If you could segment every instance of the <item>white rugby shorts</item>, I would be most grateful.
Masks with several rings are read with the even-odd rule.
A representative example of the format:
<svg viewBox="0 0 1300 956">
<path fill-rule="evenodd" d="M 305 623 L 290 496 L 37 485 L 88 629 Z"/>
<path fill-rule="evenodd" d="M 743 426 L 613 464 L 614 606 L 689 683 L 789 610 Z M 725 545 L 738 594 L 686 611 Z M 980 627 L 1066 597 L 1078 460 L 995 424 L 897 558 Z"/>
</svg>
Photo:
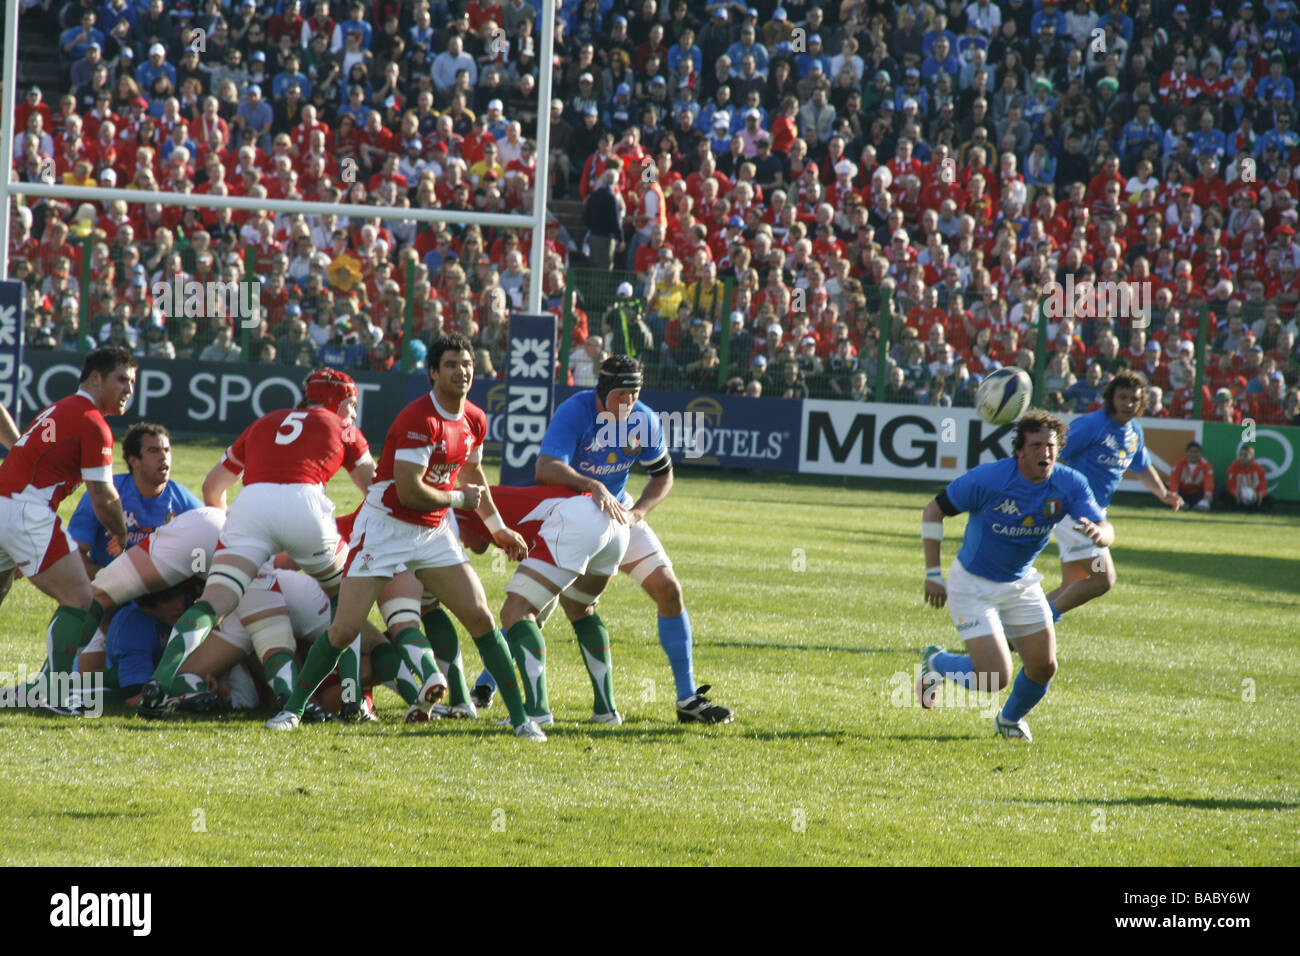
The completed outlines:
<svg viewBox="0 0 1300 956">
<path fill-rule="evenodd" d="M 616 523 L 600 511 L 592 499 L 583 496 L 560 500 L 543 522 L 539 529 L 536 542 L 522 565 L 537 571 L 562 590 L 587 573 L 609 577 L 616 573 L 623 561 L 633 527 Z"/>
<path fill-rule="evenodd" d="M 425 568 L 454 566 L 468 561 L 460 542 L 456 523 L 450 513 L 435 529 L 395 519 L 366 503 L 358 515 L 354 527 L 344 575 L 353 578 L 392 578 L 406 569 L 416 573 Z"/>
<path fill-rule="evenodd" d="M 317 578 L 334 568 L 340 541 L 333 515 L 335 506 L 318 485 L 257 483 L 245 488 L 230 506 L 217 553 L 226 552 L 240 556 L 260 566 L 280 551 L 286 551 L 301 570 Z"/>
<path fill-rule="evenodd" d="M 30 578 L 45 570 L 66 555 L 77 551 L 77 546 L 48 502 L 19 495 L 15 497 L 0 497 L 0 573 L 9 571 L 16 567 L 21 568 L 23 575 Z"/>
<path fill-rule="evenodd" d="M 1109 548 L 1100 547 L 1085 535 L 1072 528 L 1079 520 L 1067 514 L 1054 528 L 1053 535 L 1061 561 L 1066 563 L 1092 559 L 1103 554 L 1109 555 Z"/>
<path fill-rule="evenodd" d="M 950 566 L 947 587 L 947 605 L 959 637 L 964 641 L 991 635 L 1014 639 L 1045 629 L 1051 623 L 1052 617 L 1046 596 L 1041 587 L 1042 575 L 1034 569 L 1017 581 L 997 582 L 969 573 L 957 559 Z"/>
</svg>

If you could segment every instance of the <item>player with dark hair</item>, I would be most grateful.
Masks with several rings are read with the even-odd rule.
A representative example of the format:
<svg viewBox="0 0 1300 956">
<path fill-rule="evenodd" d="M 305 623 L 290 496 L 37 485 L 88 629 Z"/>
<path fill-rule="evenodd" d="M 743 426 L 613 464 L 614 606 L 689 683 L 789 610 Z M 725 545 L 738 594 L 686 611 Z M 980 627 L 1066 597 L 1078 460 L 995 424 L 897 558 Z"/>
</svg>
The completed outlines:
<svg viewBox="0 0 1300 956">
<path fill-rule="evenodd" d="M 481 584 L 461 547 L 450 508 L 466 507 L 477 511 L 497 544 L 515 561 L 526 553 L 525 540 L 505 526 L 494 505 L 480 464 L 488 427 L 485 412 L 467 400 L 474 376 L 474 348 L 467 336 L 457 334 L 436 339 L 428 354 L 429 392 L 408 405 L 390 425 L 374 481 L 352 529 L 337 612 L 328 632 L 311 647 L 295 690 L 281 712 L 266 724 L 272 730 L 293 730 L 299 725 L 306 701 L 334 667 L 388 582 L 407 569 L 469 630 L 487 666 L 502 687 L 516 737 L 544 742 L 545 734 L 526 715 L 506 640 L 494 621 Z M 439 700 L 448 683 L 436 670 L 420 694 L 430 706 Z"/>
<path fill-rule="evenodd" d="M 1099 506 L 1105 511 L 1126 472 L 1131 471 L 1152 494 L 1176 513 L 1184 503 L 1176 491 L 1166 488 L 1145 447 L 1143 428 L 1137 419 L 1145 408 L 1147 380 L 1138 372 L 1121 368 L 1103 390 L 1103 408 L 1074 419 L 1070 424 L 1064 446 L 1060 449 L 1060 460 L 1084 475 Z M 1062 569 L 1062 584 L 1048 595 L 1054 622 L 1070 610 L 1106 593 L 1115 585 L 1116 573 L 1109 549 L 1075 530 L 1075 516 L 1065 515 L 1054 531 Z"/>
<path fill-rule="evenodd" d="M 654 600 L 658 611 L 658 635 L 675 677 L 678 721 L 701 723 L 726 723 L 734 719 L 731 709 L 712 703 L 706 696 L 711 686 L 695 684 L 691 625 L 671 560 L 645 518 L 667 496 L 673 485 L 673 467 L 657 414 L 639 399 L 643 378 L 640 362 L 626 355 L 613 355 L 601 363 L 596 389 L 577 392 L 557 408 L 544 436 L 535 472 L 536 481 L 590 494 L 600 511 L 615 521 L 630 525 L 629 543 L 621 567 Z M 635 502 L 626 490 L 629 470 L 639 462 L 651 477 Z M 600 619 L 593 614 L 586 617 L 592 633 L 579 641 L 599 642 Z M 481 683 L 475 690 L 480 706 L 490 700 L 490 689 Z"/>
<path fill-rule="evenodd" d="M 363 492 L 369 488 L 375 468 L 365 437 L 354 425 L 358 392 L 351 377 L 327 368 L 311 373 L 304 385 L 304 399 L 298 409 L 282 409 L 263 416 L 245 429 L 205 478 L 203 492 L 206 505 L 224 508 L 227 490 L 243 476 L 244 490 L 230 507 L 201 599 L 186 611 L 174 629 L 153 677 L 142 689 L 138 713 L 152 719 L 163 715 L 166 696 L 181 666 L 225 616 L 237 608 L 264 563 L 283 550 L 331 596 L 336 595 L 343 572 L 343 554 L 333 516 L 334 506 L 325 494 L 324 486 L 342 466 Z M 268 668 L 293 667 L 292 660 L 284 661 L 268 661 Z"/>
<path fill-rule="evenodd" d="M 170 479 L 172 454 L 169 431 L 160 424 L 138 423 L 130 428 L 121 444 L 128 471 L 114 476 L 113 481 L 120 497 L 127 531 L 127 547 L 134 546 L 175 516 L 201 506 L 202 502 L 185 486 Z M 95 518 L 90 497 L 88 493 L 81 498 L 67 529 L 88 559 L 88 573 L 92 576 L 115 557 L 106 528 Z"/>
<path fill-rule="evenodd" d="M 1046 412 L 1032 409 L 1018 421 L 1012 457 L 977 466 L 951 483 L 923 509 L 922 540 L 926 563 L 924 600 L 937 609 L 947 604 L 959 637 L 965 642 L 967 654 L 952 654 L 932 644 L 924 653 L 918 692 L 922 708 L 932 707 L 934 690 L 947 678 L 971 690 L 999 691 L 1011 681 L 1010 644 L 1024 662 L 1005 704 L 994 720 L 997 734 L 1032 741 L 1025 715 L 1043 698 L 1057 669 L 1054 624 L 1034 561 L 1046 546 L 1052 529 L 1064 514 L 1074 514 L 1074 531 L 1103 548 L 1113 543 L 1114 533 L 1081 473 L 1057 463 L 1057 450 L 1065 435 L 1065 423 Z M 964 512 L 970 515 L 963 541 L 945 584 L 940 561 L 944 519 Z"/>
<path fill-rule="evenodd" d="M 92 599 L 90 581 L 81 555 L 57 515 L 58 504 L 84 480 L 95 516 L 122 545 L 128 536 L 120 499 L 112 481 L 113 436 L 104 416 L 123 414 L 133 392 L 137 362 L 126 348 L 105 348 L 92 351 L 84 360 L 78 391 L 41 411 L 15 443 L 0 467 L 0 579 L 7 588 L 16 567 L 59 605 L 46 631 L 47 658 L 41 675 L 70 673 L 78 650 L 90 639 L 99 621 L 100 608 Z"/>
</svg>

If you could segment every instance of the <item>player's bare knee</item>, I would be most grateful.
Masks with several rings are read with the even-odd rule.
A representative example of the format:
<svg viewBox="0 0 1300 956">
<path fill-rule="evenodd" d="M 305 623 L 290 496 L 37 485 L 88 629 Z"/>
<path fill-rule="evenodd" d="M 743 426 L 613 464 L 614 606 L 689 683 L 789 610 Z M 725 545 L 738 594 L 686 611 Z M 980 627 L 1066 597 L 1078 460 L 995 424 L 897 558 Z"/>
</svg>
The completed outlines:
<svg viewBox="0 0 1300 956">
<path fill-rule="evenodd" d="M 1057 673 L 1058 667 L 1056 659 L 1054 657 L 1044 662 L 1037 662 L 1033 664 L 1026 663 L 1024 668 L 1027 678 L 1039 684 L 1048 684 Z"/>
<path fill-rule="evenodd" d="M 501 628 L 506 631 L 522 620 L 536 620 L 537 609 L 529 599 L 518 593 L 510 592 L 506 596 L 501 612 Z M 487 633 L 485 629 L 474 633 Z"/>
<path fill-rule="evenodd" d="M 643 587 L 658 606 L 660 616 L 677 616 L 684 612 L 683 592 L 680 583 L 669 567 L 661 567 L 643 581 Z"/>
</svg>

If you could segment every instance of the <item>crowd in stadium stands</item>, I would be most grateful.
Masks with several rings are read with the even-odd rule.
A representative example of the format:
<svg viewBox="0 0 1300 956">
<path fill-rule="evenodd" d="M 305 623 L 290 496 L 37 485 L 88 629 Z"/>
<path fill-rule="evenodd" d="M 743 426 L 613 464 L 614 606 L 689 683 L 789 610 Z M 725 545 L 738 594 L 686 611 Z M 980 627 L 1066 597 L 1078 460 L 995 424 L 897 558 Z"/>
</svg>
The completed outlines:
<svg viewBox="0 0 1300 956">
<path fill-rule="evenodd" d="M 1050 321 L 1045 385 L 1051 409 L 1094 409 L 1106 377 L 1121 365 L 1141 369 L 1160 391 L 1147 414 L 1223 421 L 1300 422 L 1297 302 L 1300 298 L 1300 139 L 1294 110 L 1300 39 L 1294 3 L 1043 0 L 783 2 L 581 0 L 557 12 L 550 126 L 551 182 L 535 183 L 540 0 L 305 2 L 294 0 L 47 0 L 24 15 L 23 30 L 56 32 L 67 92 L 18 91 L 14 167 L 19 178 L 88 185 L 451 210 L 530 211 L 534 187 L 583 201 L 586 236 L 547 229 L 545 304 L 557 311 L 575 266 L 628 273 L 614 305 L 576 323 L 573 379 L 584 381 L 604 350 L 638 352 L 667 384 L 741 393 L 969 405 L 980 376 L 1004 363 L 1033 369 L 1039 301 L 1064 286 L 1075 309 Z M 225 304 L 208 301 L 198 316 L 154 300 L 159 283 L 262 280 L 252 360 L 386 370 L 401 356 L 408 259 L 414 259 L 416 354 L 438 329 L 467 331 L 480 346 L 481 374 L 495 375 L 505 350 L 508 315 L 527 295 L 529 231 L 144 204 L 73 204 L 45 199 L 21 207 L 10 238 L 11 274 L 30 283 L 28 347 L 80 350 L 93 341 L 129 345 L 141 355 L 237 360 L 242 353 Z M 90 328 L 79 327 L 79 236 L 90 236 Z M 1205 387 L 1195 391 L 1196 341 L 1203 308 L 1209 310 Z M 1104 307 L 1130 281 L 1149 321 Z M 882 367 L 875 345 L 881 316 L 890 323 L 890 353 Z M 731 308 L 724 314 L 723 280 L 735 279 Z"/>
</svg>

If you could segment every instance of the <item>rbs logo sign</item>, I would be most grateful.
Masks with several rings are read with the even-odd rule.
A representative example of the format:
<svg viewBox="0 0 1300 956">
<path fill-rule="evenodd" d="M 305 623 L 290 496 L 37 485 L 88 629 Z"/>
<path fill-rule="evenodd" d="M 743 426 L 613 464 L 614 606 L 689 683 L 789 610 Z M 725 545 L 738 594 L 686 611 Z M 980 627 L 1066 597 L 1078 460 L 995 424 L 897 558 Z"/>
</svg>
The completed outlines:
<svg viewBox="0 0 1300 956">
<path fill-rule="evenodd" d="M 556 320 L 551 314 L 537 315 L 514 314 L 510 321 L 510 350 L 507 365 L 505 420 L 501 483 L 508 485 L 534 484 L 534 470 L 545 431 L 553 413 L 556 352 Z"/>
</svg>

